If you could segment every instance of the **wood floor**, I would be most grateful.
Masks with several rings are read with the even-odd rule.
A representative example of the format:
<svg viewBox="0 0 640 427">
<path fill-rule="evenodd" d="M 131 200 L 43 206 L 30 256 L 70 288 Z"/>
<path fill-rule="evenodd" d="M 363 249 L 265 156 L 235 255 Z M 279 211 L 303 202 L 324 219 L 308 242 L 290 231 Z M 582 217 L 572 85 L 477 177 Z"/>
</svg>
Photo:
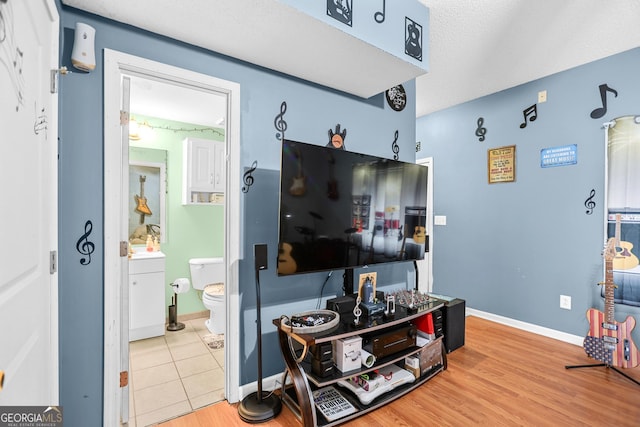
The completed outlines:
<svg viewBox="0 0 640 427">
<path fill-rule="evenodd" d="M 567 370 L 564 365 L 578 365 L 598 362 L 588 358 L 581 347 L 470 316 L 466 320 L 465 346 L 449 354 L 447 370 L 438 375 L 421 387 L 380 409 L 342 425 L 350 427 L 466 426 L 479 424 L 495 426 L 640 426 L 640 387 L 614 370 L 601 367 Z M 166 427 L 242 426 L 246 424 L 238 417 L 237 406 L 222 402 L 160 425 Z M 277 418 L 261 425 L 273 427 L 290 427 L 302 425 L 284 405 L 282 412 Z M 640 382 L 640 367 L 621 371 Z"/>
</svg>

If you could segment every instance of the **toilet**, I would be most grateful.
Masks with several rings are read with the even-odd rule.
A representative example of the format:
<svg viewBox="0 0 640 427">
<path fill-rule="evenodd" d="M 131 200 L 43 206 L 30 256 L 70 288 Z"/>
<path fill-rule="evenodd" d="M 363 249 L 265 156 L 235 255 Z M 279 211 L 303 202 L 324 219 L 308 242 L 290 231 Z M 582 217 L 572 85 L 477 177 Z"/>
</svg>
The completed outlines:
<svg viewBox="0 0 640 427">
<path fill-rule="evenodd" d="M 210 312 L 210 317 L 205 322 L 208 329 L 212 334 L 225 334 L 226 314 L 224 290 L 225 270 L 224 258 L 218 257 L 216 258 L 195 258 L 189 260 L 191 279 L 193 288 L 202 291 L 202 300 L 205 306 Z"/>
</svg>

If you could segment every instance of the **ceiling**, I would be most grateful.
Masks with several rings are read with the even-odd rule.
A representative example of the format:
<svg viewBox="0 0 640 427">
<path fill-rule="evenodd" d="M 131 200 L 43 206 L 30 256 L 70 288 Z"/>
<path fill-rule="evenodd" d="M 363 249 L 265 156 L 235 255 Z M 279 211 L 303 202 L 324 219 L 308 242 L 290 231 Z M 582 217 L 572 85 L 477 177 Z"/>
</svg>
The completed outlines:
<svg viewBox="0 0 640 427">
<path fill-rule="evenodd" d="M 418 117 L 640 46 L 640 0 L 418 0 L 430 9 L 429 59 L 430 71 L 416 78 L 416 113 Z M 268 2 L 252 0 L 185 0 L 179 4 L 168 0 L 61 0 L 65 4 L 235 57 L 246 54 L 255 56 L 240 58 L 269 67 L 263 62 L 275 56 L 295 33 L 286 19 L 302 19 L 299 15 L 276 14 L 262 6 Z M 348 70 L 365 65 L 366 69 L 382 69 L 385 75 L 403 76 L 416 70 L 401 69 L 404 65 L 378 54 L 378 49 L 369 50 L 357 43 L 343 48 L 359 52 L 353 65 L 343 67 Z M 315 67 L 307 61 L 285 61 L 285 72 L 317 82 L 316 69 L 330 67 Z M 255 39 L 261 39 L 261 50 L 243 39 L 220 32 L 232 27 L 241 28 Z M 327 40 L 336 34 L 317 33 L 315 46 L 303 49 L 322 59 L 323 52 L 314 48 L 330 45 Z M 330 77 L 321 84 L 344 90 L 344 81 L 331 81 Z M 362 83 L 392 86 L 380 76 L 373 76 L 374 81 Z M 333 70 L 326 74 L 346 76 L 353 85 L 359 80 L 346 73 L 337 73 Z M 171 99 L 175 111 L 175 99 L 161 95 L 160 99 Z M 372 89 L 362 86 L 362 94 Z M 251 23 L 262 26 L 259 32 Z M 152 104 L 158 107 L 160 101 L 154 100 Z"/>
</svg>

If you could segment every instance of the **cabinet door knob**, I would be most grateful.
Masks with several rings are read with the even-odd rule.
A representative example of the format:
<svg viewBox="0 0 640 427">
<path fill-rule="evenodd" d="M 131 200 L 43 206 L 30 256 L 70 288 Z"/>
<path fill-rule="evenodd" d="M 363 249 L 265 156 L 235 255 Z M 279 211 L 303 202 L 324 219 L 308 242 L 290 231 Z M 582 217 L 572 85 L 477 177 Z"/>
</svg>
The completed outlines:
<svg viewBox="0 0 640 427">
<path fill-rule="evenodd" d="M 212 174 L 211 172 L 210 177 L 210 183 L 213 184 L 214 182 L 213 172 Z"/>
</svg>

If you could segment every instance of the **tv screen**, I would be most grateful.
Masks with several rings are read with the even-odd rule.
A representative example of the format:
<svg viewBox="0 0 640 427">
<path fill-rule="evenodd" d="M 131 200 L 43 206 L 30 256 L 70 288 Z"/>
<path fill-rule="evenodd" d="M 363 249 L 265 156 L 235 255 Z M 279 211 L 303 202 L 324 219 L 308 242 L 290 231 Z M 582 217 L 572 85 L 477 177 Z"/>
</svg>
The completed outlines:
<svg viewBox="0 0 640 427">
<path fill-rule="evenodd" d="M 285 139 L 282 147 L 280 185 L 278 275 L 282 275 L 358 267 L 382 263 L 423 259 L 427 245 L 426 226 L 427 168 L 420 165 Z"/>
</svg>

